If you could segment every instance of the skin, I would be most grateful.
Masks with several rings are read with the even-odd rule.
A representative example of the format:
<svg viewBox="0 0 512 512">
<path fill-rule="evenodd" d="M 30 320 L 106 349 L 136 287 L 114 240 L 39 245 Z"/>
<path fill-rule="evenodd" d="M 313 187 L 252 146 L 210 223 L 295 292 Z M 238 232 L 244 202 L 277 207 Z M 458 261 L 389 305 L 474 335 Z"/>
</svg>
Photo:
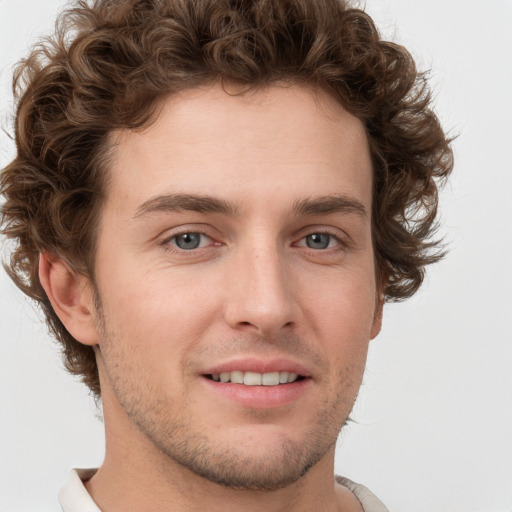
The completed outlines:
<svg viewBox="0 0 512 512">
<path fill-rule="evenodd" d="M 141 131 L 115 133 L 109 187 L 100 220 L 94 286 L 87 278 L 75 274 L 63 260 L 51 255 L 41 255 L 40 277 L 56 311 L 77 340 L 95 347 L 100 374 L 106 433 L 106 456 L 103 466 L 85 486 L 103 512 L 154 510 L 207 510 L 346 511 L 362 510 L 355 496 L 333 481 L 335 441 L 353 406 L 361 382 L 369 343 L 380 331 L 382 305 L 376 285 L 371 230 L 372 168 L 364 126 L 325 93 L 300 86 L 267 88 L 239 96 L 229 95 L 217 84 L 164 99 L 155 123 Z M 283 359 L 308 370 L 299 396 L 271 406 L 239 402 L 214 391 L 204 373 L 213 366 L 250 357 L 255 360 Z M 195 249 L 183 248 L 176 237 L 187 233 L 200 244 Z M 208 211 L 197 211 L 207 195 Z"/>
</svg>

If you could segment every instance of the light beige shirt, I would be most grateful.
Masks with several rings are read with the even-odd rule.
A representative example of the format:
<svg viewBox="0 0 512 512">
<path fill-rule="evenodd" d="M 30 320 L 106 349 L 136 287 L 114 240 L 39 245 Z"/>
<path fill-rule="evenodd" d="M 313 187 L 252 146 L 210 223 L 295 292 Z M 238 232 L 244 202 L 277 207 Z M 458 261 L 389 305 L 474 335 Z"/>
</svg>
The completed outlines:
<svg viewBox="0 0 512 512">
<path fill-rule="evenodd" d="M 83 483 L 94 475 L 97 469 L 75 469 L 70 472 L 67 482 L 58 495 L 63 512 L 101 512 L 87 491 Z M 348 479 L 337 476 L 336 481 L 350 490 L 355 495 L 362 505 L 364 512 L 390 512 L 377 497 L 363 485 L 355 483 Z"/>
</svg>

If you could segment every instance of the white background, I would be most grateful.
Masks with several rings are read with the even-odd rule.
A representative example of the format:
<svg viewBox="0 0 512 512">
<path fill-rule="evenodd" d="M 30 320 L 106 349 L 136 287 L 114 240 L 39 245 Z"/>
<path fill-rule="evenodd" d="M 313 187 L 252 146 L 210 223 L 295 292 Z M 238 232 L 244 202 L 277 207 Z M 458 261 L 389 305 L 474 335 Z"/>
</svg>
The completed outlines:
<svg viewBox="0 0 512 512">
<path fill-rule="evenodd" d="M 386 306 L 382 333 L 372 344 L 365 380 L 352 417 L 357 421 L 343 432 L 338 449 L 336 471 L 370 487 L 394 512 L 512 512 L 512 337 L 509 323 L 512 316 L 512 196 L 512 0 L 367 0 L 367 8 L 385 35 L 410 48 L 422 69 L 431 68 L 438 113 L 445 127 L 460 135 L 455 143 L 456 168 L 451 183 L 442 194 L 443 231 L 452 250 L 446 260 L 430 270 L 423 290 L 407 303 Z M 104 447 L 102 426 L 85 388 L 62 370 L 58 353 L 32 304 L 15 289 L 4 273 L 0 271 L 0 512 L 32 512 L 60 510 L 55 495 L 71 467 L 99 466 Z M 62 0 L 0 0 L 0 114 L 3 127 L 12 104 L 9 88 L 12 65 L 41 32 L 49 31 Z M 3 132 L 0 136 L 0 167 L 13 157 L 13 147 Z"/>
</svg>

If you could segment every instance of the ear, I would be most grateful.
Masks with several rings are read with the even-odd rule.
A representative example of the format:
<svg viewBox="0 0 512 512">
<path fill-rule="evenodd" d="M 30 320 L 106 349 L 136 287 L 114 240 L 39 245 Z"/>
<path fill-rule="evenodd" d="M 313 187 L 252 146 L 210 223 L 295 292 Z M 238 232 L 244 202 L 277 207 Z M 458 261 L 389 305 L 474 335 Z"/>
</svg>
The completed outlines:
<svg viewBox="0 0 512 512">
<path fill-rule="evenodd" d="M 94 295 L 91 284 L 87 278 L 76 273 L 61 257 L 41 252 L 39 260 L 39 278 L 55 312 L 70 334 L 77 340 L 84 344 L 92 346 L 98 344 L 98 338 L 95 321 Z"/>
<path fill-rule="evenodd" d="M 370 333 L 370 339 L 373 340 L 380 332 L 382 327 L 383 313 L 383 309 L 385 301 L 383 294 L 379 293 L 376 300 L 376 304 L 374 316 L 372 325 Z"/>
</svg>

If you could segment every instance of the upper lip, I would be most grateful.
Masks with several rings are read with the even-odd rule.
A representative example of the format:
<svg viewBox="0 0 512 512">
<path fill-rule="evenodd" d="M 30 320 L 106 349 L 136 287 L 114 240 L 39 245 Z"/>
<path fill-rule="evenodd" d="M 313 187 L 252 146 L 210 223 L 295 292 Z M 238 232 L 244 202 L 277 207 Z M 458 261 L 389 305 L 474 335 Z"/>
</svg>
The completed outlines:
<svg viewBox="0 0 512 512">
<path fill-rule="evenodd" d="M 310 373 L 302 364 L 286 359 L 269 359 L 247 358 L 235 359 L 214 365 L 201 372 L 203 375 L 220 374 L 220 373 L 236 371 L 263 373 L 284 372 L 295 373 L 303 377 L 310 377 Z"/>
</svg>

